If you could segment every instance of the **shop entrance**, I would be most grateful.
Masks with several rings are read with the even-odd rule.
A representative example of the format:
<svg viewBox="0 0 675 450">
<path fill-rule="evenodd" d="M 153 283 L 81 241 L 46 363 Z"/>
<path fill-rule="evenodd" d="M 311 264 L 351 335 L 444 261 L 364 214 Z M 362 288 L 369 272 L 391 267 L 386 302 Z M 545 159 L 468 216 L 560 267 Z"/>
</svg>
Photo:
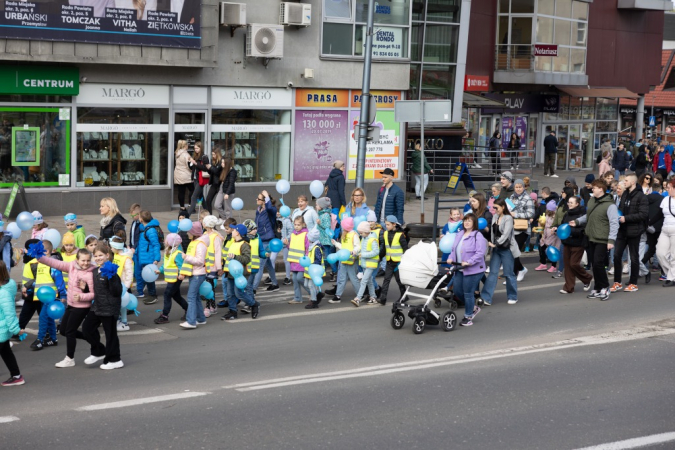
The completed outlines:
<svg viewBox="0 0 675 450">
<path fill-rule="evenodd" d="M 175 112 L 174 117 L 174 138 L 173 145 L 174 151 L 177 146 L 179 141 L 183 140 L 187 141 L 189 154 L 194 155 L 194 147 L 196 142 L 201 142 L 204 153 L 210 157 L 210 147 L 206 133 L 206 110 L 199 111 L 183 111 Z M 173 205 L 178 205 L 178 195 L 172 184 Z"/>
</svg>

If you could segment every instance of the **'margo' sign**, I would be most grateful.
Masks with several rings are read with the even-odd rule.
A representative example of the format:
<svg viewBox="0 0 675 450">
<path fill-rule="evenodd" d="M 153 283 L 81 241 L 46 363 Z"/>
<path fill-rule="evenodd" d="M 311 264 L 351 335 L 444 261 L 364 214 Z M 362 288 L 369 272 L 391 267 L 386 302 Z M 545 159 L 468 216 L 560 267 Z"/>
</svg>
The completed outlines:
<svg viewBox="0 0 675 450">
<path fill-rule="evenodd" d="M 558 57 L 558 45 L 554 45 L 536 44 L 534 47 L 534 56 L 549 56 Z"/>
</svg>

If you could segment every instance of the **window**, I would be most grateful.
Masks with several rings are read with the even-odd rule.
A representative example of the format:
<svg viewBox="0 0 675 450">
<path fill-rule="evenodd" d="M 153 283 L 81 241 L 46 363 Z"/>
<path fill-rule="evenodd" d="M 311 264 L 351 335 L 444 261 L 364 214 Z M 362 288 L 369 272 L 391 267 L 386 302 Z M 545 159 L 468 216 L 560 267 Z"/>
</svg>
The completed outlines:
<svg viewBox="0 0 675 450">
<path fill-rule="evenodd" d="M 459 23 L 460 0 L 429 0 L 427 7 L 427 21 L 434 22 Z"/>
<path fill-rule="evenodd" d="M 349 24 L 330 23 L 326 22 L 323 27 L 323 38 L 322 53 L 326 55 L 342 55 L 351 56 L 353 48 L 353 26 Z"/>
<path fill-rule="evenodd" d="M 324 3 L 324 17 L 332 19 L 337 19 L 352 20 L 352 4 L 351 0 L 330 0 L 325 2 Z"/>
<path fill-rule="evenodd" d="M 538 43 L 553 44 L 553 19 L 545 17 L 537 17 L 537 33 L 536 40 Z"/>
<path fill-rule="evenodd" d="M 424 50 L 424 62 L 456 63 L 457 53 L 458 35 L 459 29 L 457 26 L 437 25 L 426 24 L 426 40 Z"/>
</svg>

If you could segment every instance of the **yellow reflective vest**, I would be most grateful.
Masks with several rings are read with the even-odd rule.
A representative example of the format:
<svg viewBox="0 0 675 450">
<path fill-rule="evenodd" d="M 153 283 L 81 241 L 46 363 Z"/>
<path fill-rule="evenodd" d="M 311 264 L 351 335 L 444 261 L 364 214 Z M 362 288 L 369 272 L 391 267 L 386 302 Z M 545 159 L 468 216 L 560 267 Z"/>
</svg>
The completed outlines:
<svg viewBox="0 0 675 450">
<path fill-rule="evenodd" d="M 118 265 L 117 274 L 124 283 L 123 272 L 124 274 L 124 266 L 128 260 L 132 265 L 132 274 L 133 272 L 133 259 L 126 255 L 120 254 L 115 254 L 113 260 L 114 264 Z M 127 288 L 131 288 L 131 286 L 126 286 Z M 133 285 L 133 278 L 131 283 Z"/>
<path fill-rule="evenodd" d="M 372 256 L 374 257 L 364 259 L 366 264 L 365 267 L 367 268 L 374 269 L 378 268 L 379 264 L 379 255 Z M 365 244 L 367 252 L 371 252 L 373 248 L 373 243 L 377 241 L 379 237 L 368 237 Z M 361 256 L 360 260 L 362 267 L 364 258 Z"/>
<path fill-rule="evenodd" d="M 290 263 L 299 263 L 301 258 L 305 255 L 306 250 L 305 243 L 307 232 L 306 231 L 291 235 L 288 256 L 287 261 Z"/>
<path fill-rule="evenodd" d="M 232 239 L 228 250 L 228 254 L 232 254 L 236 256 L 241 255 L 241 248 L 245 241 L 243 240 L 236 242 Z M 229 272 L 229 269 L 227 263 L 226 263 L 223 268 L 225 272 Z"/>
<path fill-rule="evenodd" d="M 389 244 L 388 235 L 389 231 L 384 231 L 384 238 L 386 250 L 386 260 L 389 261 L 400 262 L 403 254 L 403 249 L 400 240 L 403 233 L 401 232 L 395 232 L 391 245 Z"/>
<path fill-rule="evenodd" d="M 311 264 L 315 264 L 315 254 L 317 249 L 320 245 L 321 244 L 316 244 L 318 245 L 313 246 L 309 252 L 308 257 L 310 258 Z M 311 278 L 309 274 L 309 267 L 305 267 L 307 268 L 304 268 L 304 277 L 308 279 L 312 279 Z M 323 255 L 322 253 L 321 263 L 322 267 L 324 264 L 324 260 Z M 324 269 L 324 274 L 325 272 L 325 267 Z"/>
<path fill-rule="evenodd" d="M 354 247 L 354 238 L 358 233 L 351 231 L 342 235 L 341 244 L 341 249 L 350 251 L 350 258 L 346 261 L 341 262 L 341 264 L 348 265 L 354 265 L 354 258 L 352 254 Z"/>
<path fill-rule="evenodd" d="M 261 261 L 260 259 L 259 252 L 260 248 L 259 243 L 260 242 L 258 236 L 257 236 L 249 241 L 251 249 L 251 262 L 247 265 L 247 269 L 251 274 L 255 270 L 259 270 Z"/>
<path fill-rule="evenodd" d="M 164 263 L 163 268 L 165 281 L 168 283 L 176 283 L 179 272 L 178 266 L 175 261 L 180 252 L 177 248 L 169 255 L 164 254 Z"/>
<path fill-rule="evenodd" d="M 61 255 L 64 262 L 71 262 L 77 259 L 77 252 L 71 255 L 62 252 Z M 64 282 L 67 290 L 68 287 L 69 273 L 64 271 L 62 274 Z"/>
<path fill-rule="evenodd" d="M 196 254 L 198 244 L 205 245 L 203 241 L 197 240 L 193 240 L 189 245 L 186 254 L 195 258 Z M 184 262 L 180 271 L 180 274 L 186 276 L 192 276 L 193 270 L 193 265 L 185 261 Z"/>
<path fill-rule="evenodd" d="M 213 272 L 215 269 L 215 240 L 220 237 L 222 240 L 222 236 L 218 233 L 214 231 L 209 236 L 209 247 L 208 245 L 205 261 L 205 268 L 207 273 Z"/>
</svg>

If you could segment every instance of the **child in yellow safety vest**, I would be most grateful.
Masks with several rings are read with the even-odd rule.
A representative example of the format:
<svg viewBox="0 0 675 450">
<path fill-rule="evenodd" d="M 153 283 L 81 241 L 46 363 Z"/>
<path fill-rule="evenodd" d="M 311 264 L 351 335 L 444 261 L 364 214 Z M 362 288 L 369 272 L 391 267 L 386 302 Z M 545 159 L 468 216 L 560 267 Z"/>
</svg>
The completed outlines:
<svg viewBox="0 0 675 450">
<path fill-rule="evenodd" d="M 117 274 L 122 282 L 124 292 L 131 292 L 131 288 L 134 281 L 134 263 L 132 254 L 125 252 L 125 246 L 126 238 L 116 235 L 110 239 L 110 248 L 114 255 L 112 262 L 118 266 Z M 120 315 L 116 327 L 118 332 L 130 331 L 127 318 L 127 307 L 120 307 Z"/>
<path fill-rule="evenodd" d="M 349 259 L 341 262 L 338 270 L 337 285 L 332 289 L 325 292 L 329 295 L 334 295 L 334 298 L 328 301 L 330 303 L 340 303 L 342 295 L 349 279 L 356 293 L 361 285 L 357 275 L 359 266 L 355 264 L 360 246 L 360 240 L 358 232 L 354 230 L 354 221 L 352 217 L 345 217 L 341 223 L 341 233 L 340 242 L 333 240 L 333 244 L 337 250 L 347 250 L 351 254 Z"/>
<path fill-rule="evenodd" d="M 289 251 L 288 260 L 291 266 L 291 276 L 294 288 L 294 299 L 288 302 L 290 304 L 302 304 L 302 289 L 304 286 L 304 268 L 300 263 L 300 259 L 305 256 L 309 243 L 307 237 L 308 231 L 302 216 L 298 216 L 293 221 L 294 230 L 290 238 L 289 245 Z"/>
<path fill-rule="evenodd" d="M 237 225 L 236 219 L 230 217 L 224 221 L 223 225 L 220 227 L 224 234 L 224 237 L 221 254 L 223 263 L 223 270 L 225 270 L 226 262 L 226 258 L 230 244 L 233 242 L 232 235 L 232 228 L 229 227 L 232 225 Z M 228 302 L 226 296 L 223 300 L 217 303 L 217 307 L 222 308 L 228 308 Z M 224 285 L 222 289 L 225 289 Z"/>
<path fill-rule="evenodd" d="M 208 215 L 208 211 L 203 211 L 207 213 L 201 220 L 204 229 L 204 236 L 208 236 L 209 242 L 205 263 L 206 275 L 206 280 L 212 287 L 212 293 L 215 294 L 215 289 L 216 285 L 215 280 L 219 277 L 223 275 L 222 254 L 223 238 L 221 234 L 216 231 L 216 227 L 222 225 L 223 221 L 212 215 Z M 209 317 L 217 313 L 217 308 L 214 295 L 210 295 L 210 298 L 205 298 L 206 304 L 204 310 L 205 317 Z"/>
<path fill-rule="evenodd" d="M 253 288 L 255 277 L 259 271 L 261 266 L 261 262 L 265 258 L 269 256 L 257 231 L 257 225 L 254 220 L 248 219 L 243 222 L 243 224 L 247 230 L 247 234 L 244 240 L 248 242 L 251 248 L 250 262 L 247 266 L 247 271 L 249 272 L 247 288 L 246 289 L 249 296 L 255 298 L 256 291 Z M 242 312 L 249 313 L 250 311 L 247 307 L 243 307 Z"/>
<path fill-rule="evenodd" d="M 249 244 L 245 239 L 248 230 L 243 224 L 231 226 L 232 230 L 232 242 L 228 250 L 227 258 L 227 262 L 224 268 L 226 275 L 223 276 L 223 284 L 228 304 L 229 311 L 222 317 L 222 320 L 229 321 L 236 320 L 238 315 L 237 304 L 240 300 L 248 307 L 251 314 L 252 319 L 257 318 L 259 310 L 260 304 L 256 301 L 248 294 L 247 289 L 248 284 L 239 288 L 235 282 L 235 278 L 230 272 L 229 263 L 236 259 L 245 269 L 251 261 L 251 248 Z"/>
<path fill-rule="evenodd" d="M 356 297 L 352 302 L 356 307 L 360 306 L 367 288 L 369 295 L 368 304 L 377 304 L 375 288 L 373 282 L 373 275 L 378 270 L 380 249 L 378 241 L 379 237 L 377 231 L 371 231 L 371 226 L 366 220 L 358 225 L 357 230 L 362 239 L 359 251 L 360 259 L 359 263 L 363 271 L 363 275 L 361 279 L 361 283 Z"/>
<path fill-rule="evenodd" d="M 316 265 L 324 266 L 323 249 L 320 239 L 320 232 L 318 227 L 316 227 L 308 233 L 307 238 L 310 243 L 309 247 L 306 252 L 306 256 L 308 256 L 312 265 L 316 264 Z M 304 286 L 310 295 L 310 302 L 305 307 L 305 309 L 316 309 L 325 295 L 315 284 L 309 274 L 309 269 L 307 266 L 304 271 Z"/>
<path fill-rule="evenodd" d="M 63 235 L 62 242 L 61 252 L 61 257 L 64 262 L 71 262 L 76 260 L 77 256 L 78 248 L 75 243 L 75 237 L 72 232 L 67 232 Z M 63 272 L 63 277 L 67 290 L 69 277 L 67 272 Z"/>
<path fill-rule="evenodd" d="M 206 277 L 205 261 L 209 242 L 208 236 L 203 236 L 203 230 L 201 222 L 193 222 L 188 235 L 192 239 L 183 258 L 183 264 L 178 277 L 179 280 L 183 280 L 187 277 L 189 281 L 187 300 L 188 308 L 186 314 L 186 320 L 179 325 L 186 329 L 194 329 L 199 325 L 206 325 L 206 320 L 200 298 L 199 292 L 201 284 L 205 281 Z"/>
<path fill-rule="evenodd" d="M 179 273 L 182 268 L 183 264 L 182 239 L 180 235 L 175 233 L 169 233 L 165 239 L 165 248 L 163 256 L 163 264 L 159 271 L 164 273 L 164 278 L 167 284 L 163 294 L 164 302 L 163 310 L 158 318 L 154 320 L 154 324 L 164 324 L 169 323 L 169 316 L 171 309 L 173 299 L 183 309 L 184 313 L 181 320 L 184 321 L 188 306 L 187 302 L 182 296 L 180 292 L 182 281 L 179 277 Z"/>
<path fill-rule="evenodd" d="M 399 287 L 401 298 L 406 290 L 405 286 L 401 283 L 398 269 L 403 253 L 407 250 L 408 246 L 407 241 L 396 216 L 388 215 L 385 221 L 386 231 L 384 233 L 384 239 L 386 250 L 386 261 L 385 274 L 378 300 L 380 304 L 385 305 L 387 300 L 387 295 L 392 276 L 394 277 Z"/>
</svg>

